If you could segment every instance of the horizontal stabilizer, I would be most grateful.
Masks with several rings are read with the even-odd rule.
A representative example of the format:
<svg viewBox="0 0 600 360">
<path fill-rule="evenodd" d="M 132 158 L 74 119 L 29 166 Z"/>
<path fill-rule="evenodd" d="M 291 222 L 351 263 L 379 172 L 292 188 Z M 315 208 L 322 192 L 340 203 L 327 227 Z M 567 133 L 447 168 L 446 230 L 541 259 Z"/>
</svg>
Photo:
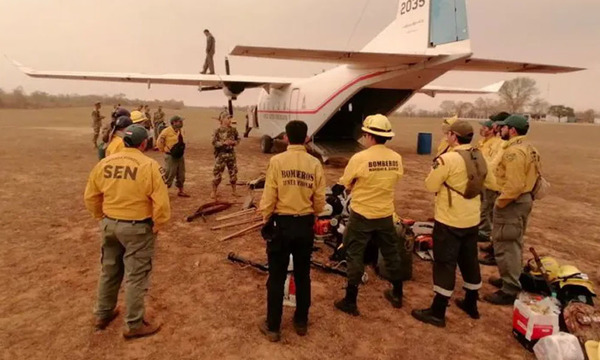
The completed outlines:
<svg viewBox="0 0 600 360">
<path fill-rule="evenodd" d="M 318 50 L 248 46 L 237 46 L 229 53 L 232 55 L 285 60 L 313 61 L 360 65 L 375 65 L 386 67 L 405 65 L 412 65 L 430 60 L 441 54 L 427 54 L 409 53 L 405 54 L 393 53 L 365 52 L 352 52 L 329 50 Z M 453 62 L 447 70 L 492 72 L 555 73 L 564 73 L 585 70 L 584 68 L 528 63 L 486 59 L 468 58 L 459 63 Z"/>
<path fill-rule="evenodd" d="M 490 94 L 497 93 L 506 81 L 501 81 L 478 89 L 463 88 L 459 88 L 439 86 L 426 86 L 416 92 L 423 93 L 433 97 L 437 94 Z"/>
<path fill-rule="evenodd" d="M 585 70 L 585 68 L 538 64 L 486 59 L 469 58 L 456 65 L 452 70 L 465 71 L 495 72 L 536 73 L 545 73 L 550 74 L 574 72 L 577 71 Z"/>
<path fill-rule="evenodd" d="M 39 71 L 26 67 L 16 61 L 12 61 L 22 72 L 31 77 L 38 78 L 64 79 L 71 80 L 81 80 L 123 82 L 150 84 L 184 85 L 195 86 L 200 86 L 209 90 L 221 88 L 226 84 L 238 84 L 242 85 L 246 88 L 258 87 L 268 85 L 274 87 L 282 87 L 290 84 L 297 79 L 241 75 L 177 74 L 152 74 L 130 73 L 95 72 L 73 71 Z"/>
</svg>

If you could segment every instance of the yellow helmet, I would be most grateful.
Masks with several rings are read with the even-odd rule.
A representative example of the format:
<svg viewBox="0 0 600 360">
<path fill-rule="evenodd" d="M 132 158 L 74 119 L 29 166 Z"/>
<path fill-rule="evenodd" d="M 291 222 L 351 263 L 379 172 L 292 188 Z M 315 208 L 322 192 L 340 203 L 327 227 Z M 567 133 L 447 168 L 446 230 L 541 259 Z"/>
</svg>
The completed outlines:
<svg viewBox="0 0 600 360">
<path fill-rule="evenodd" d="M 540 260 L 546 271 L 550 281 L 555 281 L 559 276 L 559 272 L 560 266 L 556 259 L 548 256 L 541 256 Z M 533 258 L 528 261 L 527 266 L 529 270 L 532 275 L 543 276 L 535 261 Z"/>
<path fill-rule="evenodd" d="M 457 115 L 452 116 L 454 117 L 445 118 L 443 119 L 442 128 L 443 132 L 445 133 L 449 131 L 450 131 L 450 126 L 459 119 Z"/>
<path fill-rule="evenodd" d="M 392 127 L 390 122 L 387 117 L 381 114 L 377 114 L 368 116 L 363 122 L 362 131 L 378 136 L 384 137 L 391 138 L 395 135 L 392 131 Z"/>
<path fill-rule="evenodd" d="M 144 114 L 141 112 L 136 110 L 131 112 L 130 117 L 133 123 L 138 123 L 143 121 L 148 120 Z"/>
<path fill-rule="evenodd" d="M 592 282 L 588 278 L 587 274 L 582 273 L 578 268 L 572 265 L 564 265 L 560 267 L 559 272 L 558 281 L 559 279 L 559 287 L 562 288 L 565 286 L 581 286 L 589 290 L 591 294 L 595 295 Z"/>
</svg>

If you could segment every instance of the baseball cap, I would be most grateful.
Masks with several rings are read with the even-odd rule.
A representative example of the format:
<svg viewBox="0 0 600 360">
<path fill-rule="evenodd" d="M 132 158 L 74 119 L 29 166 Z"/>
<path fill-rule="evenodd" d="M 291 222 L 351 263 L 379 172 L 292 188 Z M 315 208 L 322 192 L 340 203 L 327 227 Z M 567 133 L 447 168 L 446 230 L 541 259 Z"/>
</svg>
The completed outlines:
<svg viewBox="0 0 600 360">
<path fill-rule="evenodd" d="M 473 129 L 472 125 L 468 122 L 463 120 L 456 120 L 450 127 L 450 131 L 462 137 L 466 137 L 473 134 Z"/>
<path fill-rule="evenodd" d="M 177 115 L 173 116 L 170 120 L 170 122 L 171 124 L 176 121 L 183 121 L 184 119 L 183 117 Z"/>
<path fill-rule="evenodd" d="M 491 116 L 489 118 L 491 121 L 496 122 L 502 121 L 512 115 L 508 113 L 503 111 L 503 112 L 498 113 Z"/>
<path fill-rule="evenodd" d="M 505 125 L 511 127 L 523 130 L 527 129 L 529 127 L 529 123 L 527 119 L 525 117 L 518 115 L 511 115 L 503 121 L 498 122 L 498 125 L 503 126 Z"/>
<path fill-rule="evenodd" d="M 490 120 L 484 120 L 486 121 L 482 121 L 478 122 L 481 123 L 479 124 L 485 127 L 492 128 L 494 123 L 494 121 Z"/>
<path fill-rule="evenodd" d="M 134 124 L 127 127 L 124 132 L 123 140 L 127 147 L 137 147 L 148 137 L 148 133 L 146 129 L 142 126 L 137 124 Z"/>
</svg>

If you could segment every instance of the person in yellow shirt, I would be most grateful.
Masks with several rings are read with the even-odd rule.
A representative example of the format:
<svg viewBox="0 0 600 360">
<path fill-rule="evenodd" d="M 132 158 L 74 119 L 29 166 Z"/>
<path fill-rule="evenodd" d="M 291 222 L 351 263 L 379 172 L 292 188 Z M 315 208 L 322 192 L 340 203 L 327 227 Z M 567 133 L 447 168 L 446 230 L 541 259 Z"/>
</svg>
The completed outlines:
<svg viewBox="0 0 600 360">
<path fill-rule="evenodd" d="M 456 121 L 457 121 L 458 117 L 456 114 L 455 116 L 448 118 L 444 118 L 442 125 L 442 133 L 443 135 L 439 143 L 437 148 L 435 157 L 437 158 L 438 157 L 444 153 L 450 150 L 451 148 L 447 141 L 447 136 L 446 136 L 449 131 L 451 125 Z"/>
<path fill-rule="evenodd" d="M 265 186 L 259 208 L 266 225 L 262 232 L 267 242 L 267 251 L 269 270 L 269 277 L 267 283 L 267 320 L 260 323 L 260 331 L 271 341 L 279 341 L 284 289 L 290 253 L 293 257 L 294 278 L 296 287 L 296 309 L 293 322 L 296 333 L 303 336 L 307 333 L 308 313 L 311 301 L 310 262 L 314 239 L 313 229 L 315 216 L 323 211 L 325 204 L 325 180 L 321 163 L 314 157 L 308 154 L 304 145 L 308 140 L 306 123 L 294 119 L 286 125 L 286 133 L 284 139 L 288 144 L 287 150 L 283 153 L 273 156 L 270 160 L 266 175 Z"/>
<path fill-rule="evenodd" d="M 166 184 L 170 188 L 174 180 L 177 188 L 178 188 L 178 196 L 183 197 L 190 197 L 190 195 L 183 191 L 185 180 L 185 160 L 184 155 L 185 147 L 185 143 L 183 139 L 183 130 L 182 130 L 184 118 L 176 115 L 170 119 L 171 126 L 164 129 L 160 134 L 157 140 L 157 149 L 165 154 L 165 160 L 167 177 Z"/>
<path fill-rule="evenodd" d="M 490 243 L 479 248 L 484 255 L 479 261 L 482 265 L 495 266 L 496 264 L 493 246 L 491 242 L 491 234 L 494 204 L 500 189 L 495 181 L 494 184 L 482 192 L 481 221 L 479 231 L 479 242 Z M 501 127 L 497 124 L 511 115 L 506 112 L 501 112 L 491 116 L 488 121 L 483 122 L 480 134 L 483 137 L 479 144 L 489 165 L 490 172 L 493 173 L 502 156 L 502 147 L 505 141 L 501 139 L 500 131 Z"/>
<path fill-rule="evenodd" d="M 452 295 L 455 285 L 456 268 L 457 263 L 464 281 L 463 286 L 466 291 L 465 299 L 456 299 L 456 305 L 474 319 L 479 319 L 479 313 L 477 307 L 478 291 L 481 287 L 481 276 L 478 261 L 477 241 L 480 218 L 480 194 L 483 187 L 493 181 L 493 176 L 488 170 L 487 163 L 481 151 L 470 146 L 473 136 L 473 128 L 468 121 L 457 120 L 450 128 L 447 137 L 451 150 L 437 158 L 425 182 L 427 190 L 436 194 L 433 236 L 433 255 L 434 259 L 433 278 L 435 296 L 432 304 L 428 309 L 414 310 L 411 315 L 420 321 L 440 327 L 445 327 L 445 314 L 449 299 Z"/>
<path fill-rule="evenodd" d="M 484 188 L 481 195 L 481 221 L 479 227 L 479 242 L 489 242 L 492 221 L 493 205 L 498 194 L 498 189 L 496 183 L 491 186 Z M 500 153 L 503 140 L 495 135 L 493 128 L 493 120 L 480 121 L 481 127 L 480 132 L 481 138 L 478 144 L 479 149 L 483 155 L 487 163 L 491 166 L 498 153 Z M 488 265 L 495 265 L 495 261 L 491 253 L 479 261 L 483 264 Z"/>
<path fill-rule="evenodd" d="M 145 315 L 144 299 L 152 266 L 154 246 L 158 231 L 170 219 L 170 205 L 162 170 L 158 163 L 141 153 L 147 144 L 147 134 L 145 129 L 138 125 L 132 125 L 125 129 L 124 136 L 125 149 L 102 160 L 94 167 L 89 176 L 84 197 L 86 207 L 101 224 L 102 250 L 101 269 L 96 310 L 96 328 L 100 330 L 106 328 L 119 312 L 116 307 L 120 284 L 125 276 L 126 327 L 123 332 L 125 339 L 155 334 L 160 329 L 160 324 L 149 321 Z"/>
<path fill-rule="evenodd" d="M 522 269 L 522 256 L 523 238 L 533 203 L 532 191 L 536 183 L 540 161 L 537 150 L 527 142 L 527 134 L 529 130 L 529 122 L 524 116 L 512 115 L 498 124 L 502 126 L 502 139 L 506 141 L 503 147 L 502 157 L 495 169 L 495 177 L 501 192 L 496 200 L 494 208 L 492 230 L 492 239 L 496 259 L 501 279 L 495 278 L 490 279 L 490 284 L 501 288 L 496 293 L 484 296 L 484 300 L 497 305 L 512 305 L 516 297 L 521 290 L 519 279 Z"/>
<path fill-rule="evenodd" d="M 105 153 L 107 157 L 118 152 L 122 151 L 125 147 L 123 141 L 124 130 L 129 126 L 133 124 L 129 116 L 121 116 L 115 120 L 114 127 L 111 134 L 109 136 L 110 139 L 106 148 Z"/>
<path fill-rule="evenodd" d="M 386 116 L 379 114 L 369 116 L 364 120 L 362 129 L 368 148 L 351 157 L 337 186 L 341 186 L 351 191 L 350 216 L 342 244 L 348 250 L 346 255 L 348 276 L 348 283 L 345 297 L 333 303 L 337 309 L 355 316 L 359 315 L 357 304 L 358 286 L 364 271 L 364 254 L 369 240 L 375 240 L 381 252 L 394 289 L 384 290 L 384 296 L 395 308 L 402 307 L 403 284 L 402 274 L 397 244 L 400 240 L 396 232 L 393 220 L 395 187 L 403 175 L 402 157 L 384 144 L 394 136 L 391 124 Z"/>
</svg>

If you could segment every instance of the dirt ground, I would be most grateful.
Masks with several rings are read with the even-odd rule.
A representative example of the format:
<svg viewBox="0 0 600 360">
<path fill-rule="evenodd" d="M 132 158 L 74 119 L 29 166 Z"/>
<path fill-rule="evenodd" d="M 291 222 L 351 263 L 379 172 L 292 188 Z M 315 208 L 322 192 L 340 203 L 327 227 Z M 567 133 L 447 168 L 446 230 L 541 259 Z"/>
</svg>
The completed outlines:
<svg viewBox="0 0 600 360">
<path fill-rule="evenodd" d="M 452 304 L 448 311 L 445 330 L 419 323 L 410 316 L 411 309 L 429 306 L 432 296 L 431 263 L 414 259 L 414 279 L 406 284 L 404 308 L 392 309 L 381 294 L 388 285 L 370 271 L 370 280 L 359 293 L 360 318 L 348 316 L 333 309 L 333 301 L 343 295 L 344 278 L 312 270 L 313 298 L 308 337 L 298 338 L 291 325 L 292 310 L 284 309 L 281 344 L 267 343 L 256 327 L 265 314 L 266 276 L 251 268 L 242 268 L 225 260 L 231 250 L 258 261 L 265 261 L 264 243 L 257 232 L 224 242 L 216 240 L 229 231 L 210 231 L 215 217 L 188 223 L 183 219 L 208 199 L 213 161 L 209 137 L 216 124 L 207 110 L 183 109 L 188 148 L 186 156 L 187 190 L 194 196 L 189 199 L 177 198 L 171 188 L 173 216 L 167 228 L 159 234 L 150 290 L 147 299 L 149 311 L 165 321 L 162 330 L 153 337 L 125 342 L 121 336 L 123 321 L 122 314 L 103 332 L 93 332 L 93 311 L 99 269 L 100 247 L 98 226 L 84 207 L 82 196 L 87 176 L 98 158 L 91 144 L 90 109 L 23 110 L 0 110 L 0 220 L 0 351 L 3 359 L 299 359 L 316 358 L 393 359 L 534 359 L 511 335 L 512 307 L 496 307 L 480 302 L 481 320 L 470 320 Z M 597 266 L 600 255 L 600 151 L 598 145 L 600 126 L 553 124 L 533 124 L 531 138 L 543 156 L 545 170 L 552 185 L 552 194 L 535 205 L 525 241 L 543 253 L 551 253 L 561 261 L 575 264 L 599 285 L 600 273 Z M 394 119 L 394 129 L 398 135 L 390 145 L 403 155 L 406 174 L 395 196 L 397 213 L 422 221 L 433 215 L 433 195 L 426 193 L 423 183 L 432 157 L 416 155 L 417 132 L 432 132 L 439 139 L 439 121 L 428 119 Z M 239 179 L 254 179 L 264 170 L 270 156 L 259 153 L 259 133 L 254 132 L 238 146 Z M 330 185 L 340 176 L 342 169 L 325 168 Z M 482 267 L 484 281 L 497 272 L 494 267 Z M 315 256 L 322 260 L 331 252 L 326 247 Z M 455 296 L 462 296 L 461 283 L 458 279 Z M 222 188 L 223 198 L 231 200 L 228 189 Z M 494 290 L 485 283 L 483 294 Z M 151 156 L 162 162 L 161 155 L 151 152 Z M 242 114 L 238 114 L 239 128 L 243 127 Z"/>
</svg>

